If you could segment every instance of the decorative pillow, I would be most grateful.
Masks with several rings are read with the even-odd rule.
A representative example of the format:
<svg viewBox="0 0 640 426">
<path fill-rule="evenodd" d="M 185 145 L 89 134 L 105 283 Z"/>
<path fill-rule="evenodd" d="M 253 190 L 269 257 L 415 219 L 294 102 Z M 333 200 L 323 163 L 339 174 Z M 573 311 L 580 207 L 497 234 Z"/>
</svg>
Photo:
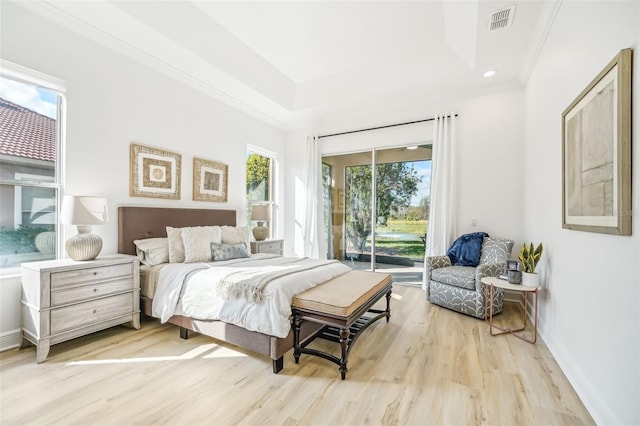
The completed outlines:
<svg viewBox="0 0 640 426">
<path fill-rule="evenodd" d="M 252 234 L 246 226 L 242 227 L 222 226 L 221 229 L 222 236 L 221 237 L 221 242 L 224 244 L 245 244 L 248 252 L 250 252 L 250 239 Z"/>
<path fill-rule="evenodd" d="M 476 232 L 474 233 L 464 234 L 458 238 L 447 252 L 447 256 L 450 258 L 452 265 L 465 266 L 476 266 L 480 263 L 481 251 L 484 237 L 488 237 L 488 234 L 484 232 Z"/>
<path fill-rule="evenodd" d="M 141 263 L 148 266 L 154 266 L 160 264 L 169 262 L 169 257 L 168 238 L 147 238 L 149 239 L 135 240 L 133 241 L 136 247 L 136 251 Z"/>
<path fill-rule="evenodd" d="M 214 261 L 221 261 L 239 258 L 245 258 L 250 257 L 249 252 L 246 247 L 244 243 L 232 244 L 225 244 L 211 243 L 211 254 Z"/>
<path fill-rule="evenodd" d="M 221 243 L 221 228 L 218 226 L 203 226 L 201 227 L 194 227 L 184 228 L 182 232 L 182 237 L 185 253 L 184 263 L 203 262 L 212 262 L 212 254 L 210 246 L 211 243 Z"/>
<path fill-rule="evenodd" d="M 480 263 L 505 263 L 510 257 L 514 242 L 514 241 L 507 239 L 495 237 L 487 237 L 484 241 L 480 259 Z"/>
<path fill-rule="evenodd" d="M 184 262 L 185 258 L 185 250 L 182 237 L 182 232 L 184 228 L 180 228 L 166 227 L 166 231 L 168 239 L 169 261 L 171 263 L 180 263 Z"/>
</svg>

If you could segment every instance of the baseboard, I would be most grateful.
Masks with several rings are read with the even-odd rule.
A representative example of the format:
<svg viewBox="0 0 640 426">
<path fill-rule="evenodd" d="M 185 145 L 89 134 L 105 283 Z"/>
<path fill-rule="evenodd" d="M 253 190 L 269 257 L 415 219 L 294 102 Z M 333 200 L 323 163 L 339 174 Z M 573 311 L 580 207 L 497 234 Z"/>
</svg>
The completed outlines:
<svg viewBox="0 0 640 426">
<path fill-rule="evenodd" d="M 563 348 L 550 346 L 542 335 L 539 335 L 547 347 L 558 364 L 561 370 L 575 391 L 596 424 L 601 425 L 619 425 L 623 424 L 616 415 L 601 398 L 598 391 L 593 387 L 585 376 L 580 370 L 575 368 L 575 364 L 572 359 Z"/>
<path fill-rule="evenodd" d="M 514 302 L 521 302 L 522 298 L 521 297 L 521 293 L 517 292 L 513 292 L 506 290 L 504 290 L 504 299 L 505 301 Z"/>
<path fill-rule="evenodd" d="M 20 329 L 16 329 L 8 332 L 0 333 L 0 352 L 19 347 L 22 337 L 22 333 Z"/>
<path fill-rule="evenodd" d="M 617 417 L 602 400 L 598 392 L 594 389 L 581 371 L 575 368 L 575 364 L 562 348 L 549 346 L 548 341 L 542 333 L 539 325 L 538 330 L 538 337 L 546 346 L 557 363 L 560 369 L 576 392 L 587 410 L 597 424 L 613 424 L 617 425 L 622 423 Z M 535 313 L 533 303 L 527 303 L 527 317 L 531 324 L 534 324 L 535 319 L 533 317 Z M 522 298 L 517 301 L 510 300 L 519 304 L 521 309 L 524 309 L 524 304 Z"/>
</svg>

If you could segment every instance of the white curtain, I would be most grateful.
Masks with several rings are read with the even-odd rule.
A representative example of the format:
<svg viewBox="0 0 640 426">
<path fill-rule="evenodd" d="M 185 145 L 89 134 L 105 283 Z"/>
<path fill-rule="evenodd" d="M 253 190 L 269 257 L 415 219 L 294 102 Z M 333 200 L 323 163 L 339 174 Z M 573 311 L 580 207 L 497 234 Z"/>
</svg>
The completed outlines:
<svg viewBox="0 0 640 426">
<path fill-rule="evenodd" d="M 430 209 L 427 230 L 427 238 L 425 254 L 425 269 L 427 256 L 444 255 L 456 237 L 456 208 L 455 204 L 456 188 L 456 168 L 455 113 L 435 116 L 433 131 L 432 160 L 430 202 Z M 423 274 L 422 289 L 427 289 L 426 274 Z"/>
<path fill-rule="evenodd" d="M 323 205 L 322 161 L 320 142 L 317 136 L 309 136 L 306 143 L 305 154 L 304 184 L 305 192 L 305 196 L 303 232 L 304 256 L 313 258 L 322 259 L 326 258 L 326 252 L 324 236 Z"/>
</svg>

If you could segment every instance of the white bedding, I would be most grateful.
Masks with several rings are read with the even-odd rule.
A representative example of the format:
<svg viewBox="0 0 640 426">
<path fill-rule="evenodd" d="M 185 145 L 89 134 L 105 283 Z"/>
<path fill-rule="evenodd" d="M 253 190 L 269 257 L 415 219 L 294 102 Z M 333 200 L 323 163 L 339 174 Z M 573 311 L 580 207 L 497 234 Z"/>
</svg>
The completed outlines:
<svg viewBox="0 0 640 426">
<path fill-rule="evenodd" d="M 320 267 L 293 269 L 298 271 L 287 275 L 277 274 L 263 286 L 261 303 L 254 303 L 243 297 L 229 297 L 227 292 L 217 287 L 217 283 L 235 270 L 239 271 L 243 268 L 273 268 L 274 262 L 285 267 L 287 259 L 295 264 L 299 259 L 266 254 L 259 254 L 246 259 L 237 259 L 229 261 L 208 263 L 176 264 L 165 264 L 159 272 L 155 294 L 153 298 L 152 314 L 166 323 L 172 315 L 183 315 L 191 318 L 205 320 L 220 320 L 240 326 L 248 330 L 283 338 L 288 335 L 290 328 L 291 303 L 294 295 L 350 271 L 349 267 L 338 262 L 328 262 Z"/>
</svg>

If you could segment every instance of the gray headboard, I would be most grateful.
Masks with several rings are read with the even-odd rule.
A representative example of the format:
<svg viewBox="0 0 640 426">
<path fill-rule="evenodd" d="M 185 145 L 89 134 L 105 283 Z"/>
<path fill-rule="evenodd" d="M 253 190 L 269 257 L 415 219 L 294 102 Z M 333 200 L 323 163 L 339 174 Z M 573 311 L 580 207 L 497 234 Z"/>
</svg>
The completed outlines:
<svg viewBox="0 0 640 426">
<path fill-rule="evenodd" d="M 135 255 L 136 251 L 133 241 L 139 239 L 161 237 L 166 237 L 166 226 L 177 227 L 220 225 L 236 226 L 236 210 L 210 209 L 170 208 L 146 207 L 134 207 L 124 206 L 118 208 L 118 253 Z"/>
</svg>

